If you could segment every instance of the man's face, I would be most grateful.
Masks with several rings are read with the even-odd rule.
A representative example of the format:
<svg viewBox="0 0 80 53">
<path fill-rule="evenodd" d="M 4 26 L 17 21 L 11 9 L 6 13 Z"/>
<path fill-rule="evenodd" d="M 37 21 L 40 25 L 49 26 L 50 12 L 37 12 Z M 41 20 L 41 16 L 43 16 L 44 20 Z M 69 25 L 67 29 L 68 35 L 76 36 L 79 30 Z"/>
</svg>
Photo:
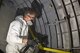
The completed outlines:
<svg viewBox="0 0 80 53">
<path fill-rule="evenodd" d="M 33 14 L 28 14 L 24 16 L 24 20 L 26 21 L 29 21 L 34 20 L 35 15 Z"/>
</svg>

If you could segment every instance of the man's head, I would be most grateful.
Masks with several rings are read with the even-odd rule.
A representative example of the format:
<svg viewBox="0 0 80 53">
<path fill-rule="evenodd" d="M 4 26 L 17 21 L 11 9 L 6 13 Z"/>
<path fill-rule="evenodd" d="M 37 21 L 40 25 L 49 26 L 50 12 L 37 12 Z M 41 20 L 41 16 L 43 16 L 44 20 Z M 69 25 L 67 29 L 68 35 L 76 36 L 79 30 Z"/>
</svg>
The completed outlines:
<svg viewBox="0 0 80 53">
<path fill-rule="evenodd" d="M 29 8 L 25 10 L 23 14 L 23 19 L 26 21 L 34 20 L 37 15 L 36 9 L 35 11 L 33 8 Z"/>
</svg>

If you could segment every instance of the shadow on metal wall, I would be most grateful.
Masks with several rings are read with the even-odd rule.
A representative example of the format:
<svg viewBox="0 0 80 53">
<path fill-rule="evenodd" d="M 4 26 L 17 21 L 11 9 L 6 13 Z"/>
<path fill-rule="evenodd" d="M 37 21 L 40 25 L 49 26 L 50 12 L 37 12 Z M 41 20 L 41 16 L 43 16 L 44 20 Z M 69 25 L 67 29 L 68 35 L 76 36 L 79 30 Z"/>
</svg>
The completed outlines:
<svg viewBox="0 0 80 53">
<path fill-rule="evenodd" d="M 42 3 L 38 3 L 38 2 L 39 1 L 35 0 L 31 3 L 31 7 L 35 9 L 35 11 L 36 9 L 39 15 L 38 17 L 39 19 L 42 15 L 42 8 L 44 7 Z"/>
<path fill-rule="evenodd" d="M 5 53 L 1 50 L 0 48 L 0 53 Z"/>
<path fill-rule="evenodd" d="M 80 4 L 80 0 L 78 0 L 79 6 Z"/>
<path fill-rule="evenodd" d="M 5 0 L 0 0 L 0 9 L 2 5 L 4 5 L 3 1 Z"/>
</svg>

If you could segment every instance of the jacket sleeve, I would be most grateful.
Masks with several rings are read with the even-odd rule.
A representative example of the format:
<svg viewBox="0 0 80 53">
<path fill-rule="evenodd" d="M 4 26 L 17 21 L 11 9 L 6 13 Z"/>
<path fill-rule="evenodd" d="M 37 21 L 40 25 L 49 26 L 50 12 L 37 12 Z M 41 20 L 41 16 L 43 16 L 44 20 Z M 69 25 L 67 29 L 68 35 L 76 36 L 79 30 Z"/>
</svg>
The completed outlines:
<svg viewBox="0 0 80 53">
<path fill-rule="evenodd" d="M 7 36 L 7 42 L 10 43 L 8 42 L 12 43 L 10 42 L 15 43 L 22 43 L 22 39 L 18 36 L 20 36 L 21 27 L 21 23 L 17 21 L 13 21 L 10 25 L 9 30 Z"/>
</svg>

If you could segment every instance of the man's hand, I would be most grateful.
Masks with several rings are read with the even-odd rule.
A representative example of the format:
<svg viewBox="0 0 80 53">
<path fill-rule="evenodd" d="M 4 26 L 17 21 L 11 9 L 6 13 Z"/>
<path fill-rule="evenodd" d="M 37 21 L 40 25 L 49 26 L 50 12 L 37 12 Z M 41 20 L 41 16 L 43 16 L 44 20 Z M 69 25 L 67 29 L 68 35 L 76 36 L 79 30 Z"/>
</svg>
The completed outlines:
<svg viewBox="0 0 80 53">
<path fill-rule="evenodd" d="M 28 40 L 27 38 L 22 38 L 22 43 L 27 44 Z"/>
</svg>

